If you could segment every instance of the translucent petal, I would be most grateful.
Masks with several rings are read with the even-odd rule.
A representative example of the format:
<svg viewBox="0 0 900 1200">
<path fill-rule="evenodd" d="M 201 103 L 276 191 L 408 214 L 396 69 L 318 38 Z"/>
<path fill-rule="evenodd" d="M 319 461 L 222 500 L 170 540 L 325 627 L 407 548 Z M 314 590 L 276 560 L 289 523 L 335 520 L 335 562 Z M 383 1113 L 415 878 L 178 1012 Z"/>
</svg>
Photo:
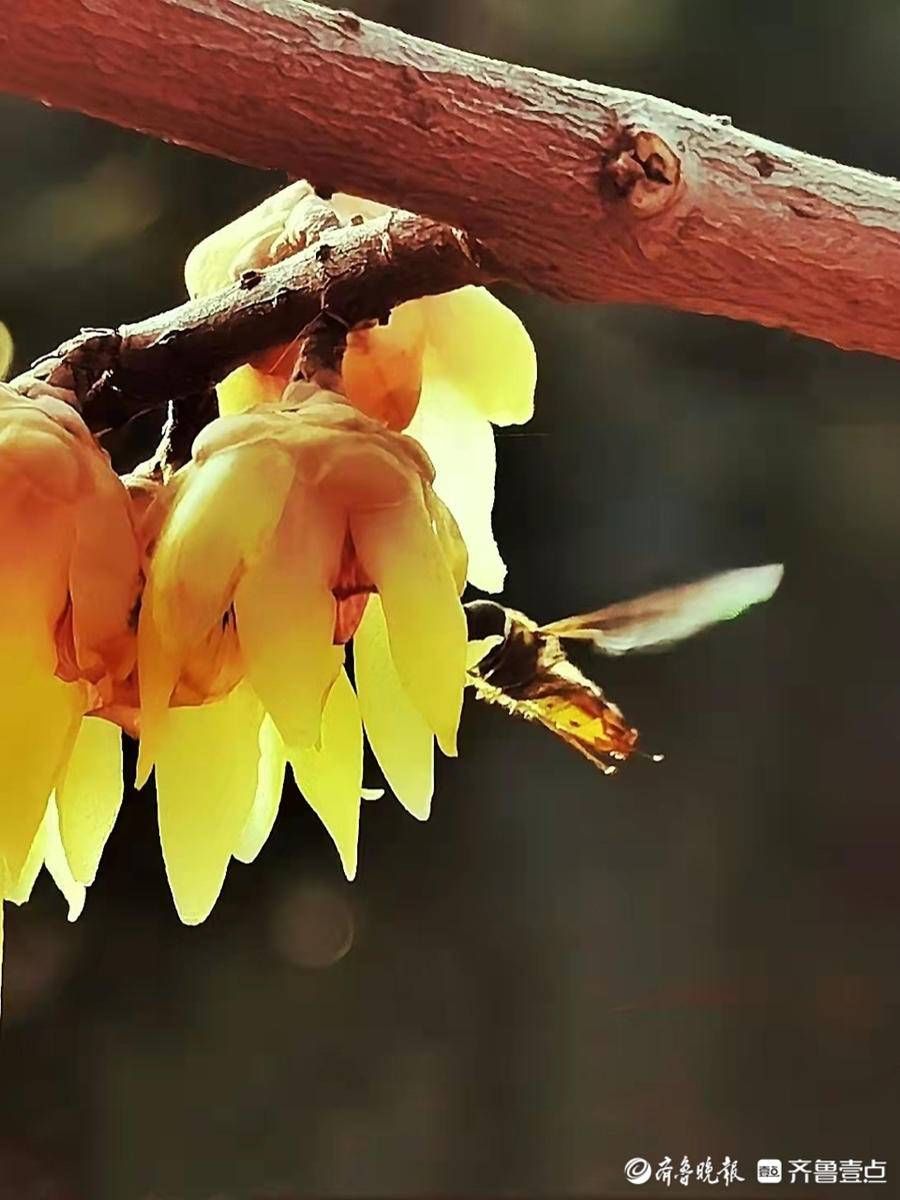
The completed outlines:
<svg viewBox="0 0 900 1200">
<path fill-rule="evenodd" d="M 215 419 L 202 429 L 195 439 L 192 448 L 193 464 L 202 468 L 215 455 L 253 446 L 267 448 L 273 453 L 290 454 L 288 431 L 295 423 L 281 408 L 256 406 L 251 411 L 238 415 Z M 173 482 L 179 480 L 180 474 L 174 477 Z"/>
<path fill-rule="evenodd" d="M 465 398 L 444 381 L 432 381 L 424 388 L 417 412 L 407 432 L 425 448 L 435 468 L 434 490 L 454 516 L 468 551 L 468 578 L 473 585 L 486 592 L 499 592 L 503 586 L 506 570 L 493 535 L 491 520 L 494 497 L 496 466 L 493 430 L 490 423 L 466 402 Z"/>
<path fill-rule="evenodd" d="M 73 876 L 82 884 L 89 885 L 94 881 L 102 851 L 118 814 L 123 794 L 123 779 L 121 731 L 115 724 L 95 717 L 86 717 L 81 723 L 67 766 L 57 787 L 56 804 L 58 811 L 61 842 Z"/>
<path fill-rule="evenodd" d="M 41 654 L 42 648 L 30 638 L 0 635 L 0 652 L 4 681 L 0 691 L 0 863 L 4 862 L 9 877 L 17 877 L 23 867 L 46 810 L 47 801 L 56 784 L 72 744 L 84 707 L 84 694 L 81 685 L 63 683 L 52 674 Z"/>
<path fill-rule="evenodd" d="M 392 507 L 351 514 L 351 530 L 358 557 L 377 586 L 383 603 L 393 661 L 408 695 L 435 734 L 445 754 L 456 754 L 456 734 L 462 701 L 465 672 L 466 623 L 454 581 L 432 527 L 420 492 L 411 491 L 407 499 Z"/>
<path fill-rule="evenodd" d="M 15 639 L 20 631 L 26 639 L 41 638 L 42 649 L 38 652 L 36 642 L 32 649 L 42 655 L 52 674 L 56 664 L 56 654 L 53 642 L 57 625 L 68 602 L 68 567 L 74 529 L 71 505 L 44 502 L 19 480 L 8 485 L 0 484 L 0 637 L 7 631 Z M 6 669 L 0 659 L 0 670 Z"/>
<path fill-rule="evenodd" d="M 281 376 L 268 374 L 249 365 L 245 365 L 237 369 L 227 376 L 216 388 L 218 399 L 219 412 L 224 415 L 229 415 L 242 413 L 259 404 L 276 404 L 280 401 L 285 382 Z"/>
<path fill-rule="evenodd" d="M 330 201 L 331 205 L 344 222 L 348 223 L 353 217 L 360 216 L 367 220 L 375 219 L 389 212 L 390 208 L 382 203 L 346 193 L 337 192 L 332 195 Z"/>
<path fill-rule="evenodd" d="M 277 525 L 293 475 L 290 458 L 269 441 L 247 445 L 234 445 L 205 457 L 201 465 L 191 465 L 178 483 L 178 499 L 160 535 L 142 602 L 138 635 L 138 652 L 141 701 L 141 742 L 138 761 L 137 787 L 144 785 L 154 760 L 156 743 L 166 722 L 168 704 L 182 670 L 191 653 L 200 649 L 230 605 L 234 589 L 243 572 L 258 558 Z"/>
<path fill-rule="evenodd" d="M 269 442 L 227 448 L 188 468 L 190 475 L 159 538 L 151 566 L 156 614 L 162 640 L 181 653 L 201 641 L 230 605 L 236 585 L 247 568 L 259 558 L 278 524 L 294 474 L 289 456 Z"/>
<path fill-rule="evenodd" d="M 18 876 L 6 878 L 2 888 L 2 895 L 8 900 L 18 905 L 24 904 L 29 900 L 37 877 L 44 863 L 44 843 L 43 832 L 46 809 L 45 816 L 33 840 L 23 867 Z"/>
<path fill-rule="evenodd" d="M 140 702 L 140 736 L 135 785 L 139 789 L 144 786 L 153 767 L 158 747 L 164 735 L 169 716 L 169 703 L 179 678 L 181 662 L 163 641 L 156 609 L 154 581 L 151 575 L 143 592 L 138 631 L 138 667 Z"/>
<path fill-rule="evenodd" d="M 203 641 L 194 648 L 183 662 L 180 676 L 171 701 L 172 705 L 205 703 L 225 695 L 244 677 L 243 663 L 233 610 L 229 609 L 220 622 L 216 624 Z"/>
<path fill-rule="evenodd" d="M 347 519 L 330 506 L 321 503 L 314 489 L 294 489 L 276 534 L 255 567 L 247 573 L 238 588 L 235 600 L 237 624 L 248 678 L 285 742 L 295 748 L 309 747 L 318 741 L 325 699 L 343 662 L 343 648 L 333 645 L 336 604 L 330 587 L 337 575 Z"/>
<path fill-rule="evenodd" d="M 71 438 L 50 419 L 24 401 L 21 407 L 10 406 L 3 409 L 0 424 L 0 483 L 5 493 L 13 483 L 28 483 L 42 499 L 53 502 L 72 503 L 76 497 L 81 475 L 79 459 Z"/>
<path fill-rule="evenodd" d="M 118 679 L 126 677 L 134 665 L 135 640 L 130 621 L 137 602 L 141 579 L 139 551 L 126 491 L 106 461 L 98 453 L 92 456 L 92 483 L 90 492 L 81 499 L 77 508 L 74 539 L 69 568 L 69 586 L 72 599 L 72 627 L 78 664 L 90 678 L 96 679 L 107 673 Z"/>
<path fill-rule="evenodd" d="M 5 417 L 17 409 L 16 421 L 24 419 L 34 424 L 39 424 L 42 418 L 48 418 L 63 444 L 71 447 L 72 440 L 83 449 L 96 450 L 96 443 L 83 419 L 71 403 L 73 393 L 67 389 L 50 385 L 45 381 L 29 380 L 24 394 L 11 386 L 0 384 L 0 415 Z"/>
<path fill-rule="evenodd" d="M 267 198 L 254 208 L 205 238 L 190 252 L 185 267 L 185 281 L 191 296 L 206 295 L 225 287 L 245 269 L 266 266 L 274 244 L 283 231 L 293 208 L 311 193 L 310 184 L 299 180 Z"/>
<path fill-rule="evenodd" d="M 399 431 L 408 425 L 416 409 L 422 380 L 422 362 L 425 345 L 425 323 L 422 309 L 417 301 L 399 305 L 391 314 L 387 325 L 353 331 L 348 336 L 341 371 L 345 394 L 352 405 L 364 413 L 383 422 L 391 429 Z"/>
<path fill-rule="evenodd" d="M 453 576 L 457 589 L 460 594 L 464 591 L 468 574 L 468 552 L 458 524 L 447 506 L 437 495 L 430 486 L 425 486 L 424 493 L 426 506 L 443 553 Z"/>
<path fill-rule="evenodd" d="M 247 864 L 255 860 L 271 833 L 281 801 L 287 760 L 284 744 L 271 718 L 267 716 L 263 720 L 259 734 L 259 746 L 260 754 L 256 792 L 251 810 L 234 851 L 234 857 Z"/>
<path fill-rule="evenodd" d="M 48 871 L 69 905 L 69 921 L 75 921 L 84 907 L 85 889 L 73 876 L 61 842 L 57 809 L 55 798 L 51 795 L 38 831 L 32 843 L 23 869 L 15 879 L 7 880 L 3 893 L 7 899 L 19 905 L 28 901 L 38 874 L 43 865 L 47 866 Z"/>
<path fill-rule="evenodd" d="M 297 784 L 305 799 L 317 814 L 335 843 L 346 877 L 351 880 L 355 877 L 357 866 L 357 850 L 362 783 L 363 753 L 363 737 L 357 698 L 346 674 L 342 669 L 330 692 L 323 715 L 320 747 L 297 751 L 289 748 L 290 761 Z"/>
<path fill-rule="evenodd" d="M 54 675 L 58 661 L 53 633 L 67 602 L 67 559 L 71 536 L 71 520 L 55 505 L 48 505 L 21 486 L 0 489 L 0 875 L 15 879 L 22 869 L 75 734 L 84 704 L 83 685 L 64 683 Z"/>
<path fill-rule="evenodd" d="M 504 425 L 526 423 L 533 414 L 536 379 L 536 356 L 530 337 L 518 317 L 484 288 L 468 286 L 443 295 L 426 298 L 420 302 L 427 319 L 427 346 L 423 367 L 423 387 L 440 377 L 462 392 L 481 415 L 495 424 Z"/>
<path fill-rule="evenodd" d="M 387 629 L 380 599 L 377 595 L 370 598 L 353 642 L 355 679 L 361 713 L 366 735 L 385 778 L 402 805 L 417 819 L 426 820 L 429 815 L 434 784 L 433 755 L 433 734 L 405 691 L 391 657 Z"/>
<path fill-rule="evenodd" d="M 65 853 L 61 839 L 58 814 L 55 800 L 52 796 L 49 801 L 42 829 L 44 858 L 47 869 L 69 906 L 68 919 L 71 923 L 76 920 L 83 910 L 86 894 L 85 886 L 75 879 Z"/>
<path fill-rule="evenodd" d="M 168 879 L 180 918 L 187 924 L 201 923 L 211 910 L 221 890 L 229 860 L 246 823 L 256 793 L 259 756 L 259 730 L 263 710 L 249 687 L 240 684 L 227 698 L 198 708 L 179 708 L 171 710 L 156 756 L 156 782 L 160 835 Z"/>
</svg>

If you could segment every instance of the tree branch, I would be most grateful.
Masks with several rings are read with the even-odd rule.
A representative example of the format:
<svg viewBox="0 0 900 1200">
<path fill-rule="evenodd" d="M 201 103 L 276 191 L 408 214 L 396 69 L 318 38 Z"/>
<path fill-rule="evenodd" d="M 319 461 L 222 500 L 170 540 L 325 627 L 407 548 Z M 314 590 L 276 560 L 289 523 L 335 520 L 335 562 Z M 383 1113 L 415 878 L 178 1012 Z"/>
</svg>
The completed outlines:
<svg viewBox="0 0 900 1200">
<path fill-rule="evenodd" d="M 376 219 L 327 231 L 309 248 L 264 271 L 247 271 L 235 286 L 118 330 L 86 330 L 44 358 L 12 384 L 22 391 L 48 386 L 73 390 L 88 426 L 98 435 L 166 402 L 184 400 L 201 424 L 210 417 L 209 406 L 200 402 L 212 386 L 236 366 L 272 346 L 297 339 L 325 319 L 347 329 L 366 321 L 384 319 L 393 307 L 405 301 L 488 280 L 463 233 L 425 218 L 396 210 Z M 199 426 L 168 431 L 182 451 Z"/>
<path fill-rule="evenodd" d="M 19 0 L 0 0 L 0 87 L 254 165 L 273 168 L 422 212 L 476 236 L 493 274 L 567 300 L 643 302 L 785 327 L 841 346 L 900 357 L 900 184 L 780 146 L 665 101 L 570 80 L 461 53 L 298 0 Z"/>
</svg>

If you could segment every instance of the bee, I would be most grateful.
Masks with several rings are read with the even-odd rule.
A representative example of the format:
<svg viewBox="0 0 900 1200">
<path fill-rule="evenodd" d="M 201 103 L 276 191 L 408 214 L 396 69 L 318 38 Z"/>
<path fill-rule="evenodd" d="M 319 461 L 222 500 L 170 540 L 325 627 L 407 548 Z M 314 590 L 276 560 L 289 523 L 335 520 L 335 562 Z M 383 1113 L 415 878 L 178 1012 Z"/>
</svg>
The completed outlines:
<svg viewBox="0 0 900 1200">
<path fill-rule="evenodd" d="M 769 600 L 780 584 L 784 569 L 779 563 L 720 573 L 700 581 L 657 591 L 636 599 L 617 603 L 602 609 L 539 626 L 525 614 L 492 601 L 478 600 L 465 605 L 469 639 L 468 679 L 478 697 L 524 719 L 539 722 L 607 774 L 614 774 L 620 765 L 637 751 L 638 731 L 629 725 L 618 706 L 608 699 L 597 682 L 587 676 L 566 656 L 566 643 L 584 643 L 606 656 L 664 648 L 699 632 L 713 624 L 736 617 L 753 605 Z M 663 756 L 650 755 L 656 762 Z"/>
</svg>

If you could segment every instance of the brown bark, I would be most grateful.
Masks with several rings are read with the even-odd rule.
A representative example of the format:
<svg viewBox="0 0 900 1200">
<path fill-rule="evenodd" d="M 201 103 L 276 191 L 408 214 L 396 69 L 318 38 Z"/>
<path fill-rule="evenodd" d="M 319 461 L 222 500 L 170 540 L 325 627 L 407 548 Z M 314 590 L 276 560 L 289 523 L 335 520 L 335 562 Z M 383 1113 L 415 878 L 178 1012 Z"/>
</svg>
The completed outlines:
<svg viewBox="0 0 900 1200">
<path fill-rule="evenodd" d="M 49 386 L 73 391 L 88 426 L 98 435 L 117 427 L 140 413 L 182 399 L 181 412 L 188 416 L 186 429 L 169 428 L 168 439 L 177 441 L 175 457 L 184 457 L 185 446 L 213 411 L 206 400 L 210 388 L 236 366 L 269 347 L 313 334 L 322 322 L 333 323 L 340 333 L 362 322 L 384 318 L 398 303 L 488 279 L 476 261 L 466 238 L 457 230 L 411 214 L 395 210 L 378 219 L 327 231 L 307 249 L 264 271 L 247 271 L 235 286 L 140 322 L 110 330 L 86 330 L 45 357 L 11 384 L 26 393 Z"/>
<path fill-rule="evenodd" d="M 444 220 L 473 234 L 496 275 L 567 300 L 645 302 L 785 327 L 844 347 L 900 356 L 900 183 L 791 150 L 732 128 L 726 121 L 640 95 L 577 82 L 451 50 L 297 0 L 0 0 L 0 87 L 241 161 L 312 178 L 318 185 L 351 190 Z"/>
</svg>

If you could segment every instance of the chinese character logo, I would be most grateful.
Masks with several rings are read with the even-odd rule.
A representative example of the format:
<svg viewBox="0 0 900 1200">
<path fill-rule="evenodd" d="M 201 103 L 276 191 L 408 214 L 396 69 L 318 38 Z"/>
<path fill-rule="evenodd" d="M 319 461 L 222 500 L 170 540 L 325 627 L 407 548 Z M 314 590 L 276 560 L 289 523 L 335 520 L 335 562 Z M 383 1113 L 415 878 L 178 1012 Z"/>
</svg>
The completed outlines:
<svg viewBox="0 0 900 1200">
<path fill-rule="evenodd" d="M 640 1157 L 634 1157 L 627 1162 L 624 1169 L 625 1176 L 629 1183 L 637 1185 L 645 1184 L 650 1179 L 652 1172 L 652 1168 L 650 1162 L 644 1158 Z"/>
<path fill-rule="evenodd" d="M 792 1159 L 785 1162 L 777 1158 L 759 1158 L 757 1162 L 757 1183 L 762 1184 L 863 1184 L 886 1184 L 888 1162 L 872 1159 L 867 1163 L 860 1159 Z M 624 1172 L 629 1184 L 642 1185 L 653 1180 L 667 1189 L 703 1184 L 726 1189 L 745 1182 L 738 1160 L 726 1155 L 717 1169 L 711 1156 L 695 1163 L 686 1155 L 679 1160 L 667 1155 L 654 1166 L 645 1157 L 634 1157 L 626 1163 Z"/>
</svg>

